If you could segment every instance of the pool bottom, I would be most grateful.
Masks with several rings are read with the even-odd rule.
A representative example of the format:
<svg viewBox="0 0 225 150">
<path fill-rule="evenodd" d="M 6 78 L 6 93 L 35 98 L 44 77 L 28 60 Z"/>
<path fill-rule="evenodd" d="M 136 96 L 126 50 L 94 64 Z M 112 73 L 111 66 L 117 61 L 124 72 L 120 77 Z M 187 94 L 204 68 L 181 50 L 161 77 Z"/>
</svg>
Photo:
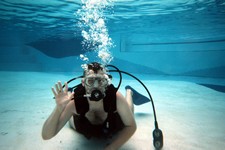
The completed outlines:
<svg viewBox="0 0 225 150">
<path fill-rule="evenodd" d="M 84 150 L 93 149 L 102 149 L 106 143 L 111 141 L 104 141 L 96 139 L 86 140 L 83 136 L 76 133 L 66 125 L 55 137 L 50 140 L 44 141 L 41 137 L 41 130 L 44 122 L 54 108 L 55 104 L 51 90 L 54 83 L 60 80 L 64 82 L 74 76 L 67 73 L 51 73 L 29 72 L 0 72 L 1 90 L 0 88 L 1 100 L 1 113 L 0 128 L 1 132 L 0 137 L 0 145 L 2 149 L 15 149 L 19 150 L 30 149 L 61 149 L 65 150 L 80 149 Z M 202 149 L 207 150 L 216 149 L 220 149 L 225 146 L 224 142 L 225 128 L 224 120 L 225 116 L 225 94 L 197 84 L 196 80 L 190 82 L 177 77 L 172 79 L 164 77 L 164 79 L 145 75 L 139 77 L 146 85 L 150 91 L 154 100 L 156 109 L 157 117 L 160 129 L 164 132 L 164 150 L 191 150 L 197 150 Z M 152 104 L 148 103 L 140 106 L 135 106 L 135 116 L 138 128 L 134 136 L 120 149 L 129 150 L 137 150 L 154 149 L 152 142 L 152 132 L 154 129 L 154 122 L 151 105 Z M 125 93 L 124 87 L 128 84 L 147 96 L 143 87 L 139 84 L 131 79 L 124 78 L 120 89 L 121 93 Z M 204 83 L 214 84 L 211 79 L 208 83 L 204 78 Z M 118 79 L 114 78 L 116 84 Z"/>
</svg>

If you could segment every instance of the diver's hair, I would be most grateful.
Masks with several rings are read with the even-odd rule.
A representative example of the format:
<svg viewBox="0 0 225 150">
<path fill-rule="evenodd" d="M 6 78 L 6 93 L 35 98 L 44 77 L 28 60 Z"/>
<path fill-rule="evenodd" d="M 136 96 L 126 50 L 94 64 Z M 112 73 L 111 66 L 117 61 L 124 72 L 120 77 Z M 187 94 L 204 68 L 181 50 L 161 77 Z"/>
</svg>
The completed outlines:
<svg viewBox="0 0 225 150">
<path fill-rule="evenodd" d="M 93 62 L 89 64 L 87 64 L 87 67 L 84 71 L 83 75 L 85 76 L 86 74 L 89 70 L 93 70 L 95 74 L 96 73 L 100 70 L 102 71 L 106 70 L 105 69 L 102 64 L 101 64 L 97 62 Z"/>
</svg>

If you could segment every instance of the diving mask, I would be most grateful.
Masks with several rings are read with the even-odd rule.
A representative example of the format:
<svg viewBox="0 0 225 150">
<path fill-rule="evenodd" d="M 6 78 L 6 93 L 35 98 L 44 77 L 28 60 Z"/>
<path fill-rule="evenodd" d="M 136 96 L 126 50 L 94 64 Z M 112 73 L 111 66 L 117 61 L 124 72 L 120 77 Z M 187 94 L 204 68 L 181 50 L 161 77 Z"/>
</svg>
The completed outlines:
<svg viewBox="0 0 225 150">
<path fill-rule="evenodd" d="M 97 82 L 97 86 L 102 87 L 106 87 L 108 84 L 108 79 L 106 77 L 102 76 L 92 76 L 90 77 L 86 77 L 84 80 L 84 84 L 89 87 L 94 87 Z"/>
<path fill-rule="evenodd" d="M 92 76 L 88 76 L 84 78 L 84 84 L 86 85 L 88 92 L 86 92 L 91 94 L 86 94 L 85 97 L 89 97 L 91 99 L 89 100 L 98 101 L 104 98 L 105 96 L 105 92 L 106 88 L 109 84 L 109 80 L 108 76 L 100 75 L 90 75 Z"/>
</svg>

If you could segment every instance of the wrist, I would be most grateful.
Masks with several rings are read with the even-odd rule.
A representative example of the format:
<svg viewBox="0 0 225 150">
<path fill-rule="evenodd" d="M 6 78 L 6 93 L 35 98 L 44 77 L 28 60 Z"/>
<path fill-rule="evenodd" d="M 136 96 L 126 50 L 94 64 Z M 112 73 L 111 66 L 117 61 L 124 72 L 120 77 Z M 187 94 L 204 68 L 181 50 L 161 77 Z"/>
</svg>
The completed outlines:
<svg viewBox="0 0 225 150">
<path fill-rule="evenodd" d="M 65 107 L 64 107 L 60 105 L 56 105 L 56 108 L 55 109 L 57 113 L 61 113 L 63 111 Z"/>
<path fill-rule="evenodd" d="M 56 106 L 58 110 L 62 111 L 66 108 L 67 104 L 71 101 L 70 100 L 66 100 L 60 103 L 57 103 Z"/>
</svg>

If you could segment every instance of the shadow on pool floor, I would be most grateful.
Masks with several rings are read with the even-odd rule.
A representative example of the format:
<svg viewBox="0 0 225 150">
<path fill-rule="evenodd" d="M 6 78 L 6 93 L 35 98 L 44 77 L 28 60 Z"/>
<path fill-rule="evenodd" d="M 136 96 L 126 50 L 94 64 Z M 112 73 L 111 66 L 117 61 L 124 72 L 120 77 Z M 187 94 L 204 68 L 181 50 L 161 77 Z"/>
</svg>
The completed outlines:
<svg viewBox="0 0 225 150">
<path fill-rule="evenodd" d="M 207 84 L 198 84 L 204 86 L 208 88 L 210 88 L 217 91 L 225 93 L 225 86 L 221 85 Z"/>
</svg>

